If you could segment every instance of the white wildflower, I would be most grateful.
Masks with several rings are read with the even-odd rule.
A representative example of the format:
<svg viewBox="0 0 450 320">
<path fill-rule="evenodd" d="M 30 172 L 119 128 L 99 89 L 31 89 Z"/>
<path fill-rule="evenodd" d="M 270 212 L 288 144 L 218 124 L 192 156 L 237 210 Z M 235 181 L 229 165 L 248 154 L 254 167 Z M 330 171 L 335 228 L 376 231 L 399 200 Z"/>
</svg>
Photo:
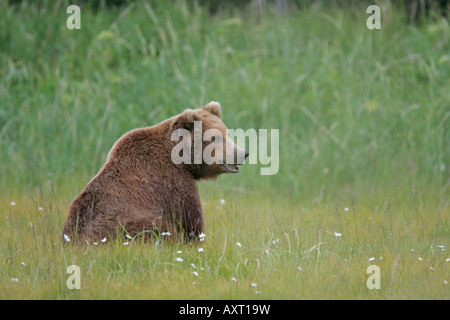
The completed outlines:
<svg viewBox="0 0 450 320">
<path fill-rule="evenodd" d="M 237 245 L 240 249 L 242 246 L 242 244 L 240 242 L 236 242 L 236 247 Z"/>
<path fill-rule="evenodd" d="M 279 241 L 279 239 L 275 239 L 277 240 L 273 240 L 272 243 L 273 244 L 277 244 Z"/>
<path fill-rule="evenodd" d="M 235 282 L 239 281 L 234 277 L 231 277 L 231 280 Z"/>
<path fill-rule="evenodd" d="M 171 233 L 169 232 L 163 232 L 159 235 L 164 236 L 171 236 Z"/>
<path fill-rule="evenodd" d="M 196 268 L 195 264 L 191 263 L 191 267 L 195 269 L 196 269 Z"/>
<path fill-rule="evenodd" d="M 44 209 L 42 207 L 38 207 L 38 210 L 41 211 Z"/>
<path fill-rule="evenodd" d="M 253 287 L 257 287 L 257 283 L 251 283 L 252 288 Z"/>
<path fill-rule="evenodd" d="M 21 265 L 24 266 L 26 265 L 25 262 L 21 262 Z"/>
<path fill-rule="evenodd" d="M 220 201 L 222 205 L 225 205 L 225 201 L 226 200 L 222 199 Z"/>
<path fill-rule="evenodd" d="M 199 236 L 199 240 L 202 241 L 204 241 L 206 236 L 207 235 L 202 232 Z"/>
<path fill-rule="evenodd" d="M 129 245 L 129 242 L 128 241 L 126 242 L 124 242 L 123 245 L 126 245 L 124 246 Z"/>
<path fill-rule="evenodd" d="M 302 267 L 298 266 L 297 268 L 300 272 L 302 269 Z"/>
<path fill-rule="evenodd" d="M 199 252 L 204 252 L 204 249 L 203 248 L 199 248 L 198 251 Z"/>
<path fill-rule="evenodd" d="M 19 281 L 18 278 L 11 278 L 11 281 L 14 282 L 18 282 Z"/>
<path fill-rule="evenodd" d="M 342 236 L 342 234 L 340 233 L 334 232 L 334 236 L 337 238 Z"/>
<path fill-rule="evenodd" d="M 444 261 L 449 262 L 450 262 L 450 258 L 448 258 Z"/>
<path fill-rule="evenodd" d="M 448 285 L 448 281 L 446 280 L 445 280 L 442 282 L 446 285 Z"/>
<path fill-rule="evenodd" d="M 100 241 L 103 243 L 105 243 L 107 240 L 107 238 L 105 237 Z"/>
<path fill-rule="evenodd" d="M 66 242 L 70 242 L 72 240 L 69 238 L 70 237 L 65 234 L 63 235 Z"/>
<path fill-rule="evenodd" d="M 198 277 L 199 275 L 197 271 L 192 272 L 190 273 Z"/>
<path fill-rule="evenodd" d="M 418 258 L 419 261 L 423 261 L 423 258 L 419 257 Z"/>
<path fill-rule="evenodd" d="M 372 257 L 367 260 L 371 261 L 374 261 L 375 259 L 375 257 Z"/>
<path fill-rule="evenodd" d="M 436 269 L 432 267 L 430 267 L 430 270 L 435 271 Z"/>
<path fill-rule="evenodd" d="M 130 239 L 131 241 L 132 237 L 128 234 L 126 234 L 126 238 Z"/>
<path fill-rule="evenodd" d="M 11 202 L 10 205 L 12 206 L 16 206 L 16 203 L 15 202 Z"/>
<path fill-rule="evenodd" d="M 182 252 L 182 250 L 177 251 L 178 254 L 181 254 Z"/>
<path fill-rule="evenodd" d="M 348 209 L 350 208 L 346 207 L 345 206 L 344 211 L 348 212 L 350 210 Z"/>
<path fill-rule="evenodd" d="M 177 256 L 176 261 L 181 262 L 185 261 L 180 257 L 178 257 Z"/>
</svg>

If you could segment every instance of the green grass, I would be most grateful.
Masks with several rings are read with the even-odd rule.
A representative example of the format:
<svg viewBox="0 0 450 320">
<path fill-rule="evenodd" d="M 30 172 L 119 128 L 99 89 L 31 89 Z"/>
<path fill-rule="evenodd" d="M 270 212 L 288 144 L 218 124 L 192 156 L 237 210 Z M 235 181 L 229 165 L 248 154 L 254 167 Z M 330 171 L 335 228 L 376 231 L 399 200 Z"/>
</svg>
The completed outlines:
<svg viewBox="0 0 450 320">
<path fill-rule="evenodd" d="M 394 201 L 368 205 L 363 200 L 347 198 L 327 204 L 318 202 L 301 203 L 282 195 L 277 195 L 277 201 L 247 190 L 224 190 L 217 184 L 207 182 L 202 191 L 207 227 L 205 240 L 197 245 L 171 244 L 150 244 L 121 239 L 113 243 L 84 246 L 64 246 L 60 237 L 60 228 L 70 201 L 57 201 L 50 195 L 29 195 L 12 206 L 4 199 L 1 204 L 5 211 L 0 223 L 2 237 L 0 277 L 1 281 L 0 298 L 39 299 L 315 299 L 449 299 L 449 289 L 445 282 L 449 280 L 448 244 L 448 203 L 437 206 L 411 207 Z M 81 290 L 69 290 L 65 284 L 69 276 L 65 270 L 72 264 L 79 265 L 81 272 Z M 379 265 L 381 273 L 381 290 L 369 290 L 366 286 L 368 265 Z M 335 232 L 343 235 L 337 238 Z M 18 282 L 10 280 L 17 277 Z"/>
<path fill-rule="evenodd" d="M 151 6 L 140 1 L 119 9 L 82 7 L 82 30 L 67 30 L 67 1 L 23 2 L 18 8 L 1 1 L 0 12 L 0 298 L 67 299 L 89 298 L 298 299 L 306 298 L 423 299 L 449 299 L 448 257 L 450 186 L 450 30 L 447 20 L 432 17 L 419 26 L 407 25 L 402 11 L 390 5 L 383 6 L 381 31 L 367 30 L 365 8 L 340 9 L 321 5 L 281 16 L 269 8 L 265 13 L 228 9 L 210 17 L 204 8 L 183 2 L 154 1 Z M 217 182 L 200 182 L 200 191 L 206 217 L 206 240 L 196 246 L 133 243 L 124 247 L 125 240 L 96 247 L 64 247 L 59 236 L 71 202 L 102 165 L 113 142 L 130 129 L 153 125 L 188 108 L 201 106 L 213 99 L 222 103 L 225 123 L 231 128 L 280 129 L 280 167 L 276 176 L 259 176 L 260 165 L 245 165 L 239 174 L 220 177 Z M 82 290 L 68 290 L 66 268 L 73 263 L 81 267 Z M 381 268 L 381 290 L 368 290 L 366 268 L 373 263 Z"/>
</svg>

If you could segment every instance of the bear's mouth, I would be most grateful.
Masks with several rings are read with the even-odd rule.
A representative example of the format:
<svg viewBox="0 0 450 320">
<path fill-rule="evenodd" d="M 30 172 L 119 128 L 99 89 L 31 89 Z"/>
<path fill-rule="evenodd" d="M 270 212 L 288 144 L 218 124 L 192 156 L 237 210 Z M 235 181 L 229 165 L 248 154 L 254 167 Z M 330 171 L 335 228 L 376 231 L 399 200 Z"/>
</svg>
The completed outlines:
<svg viewBox="0 0 450 320">
<path fill-rule="evenodd" d="M 227 172 L 232 173 L 238 173 L 239 171 L 239 169 L 237 165 L 231 164 L 222 163 L 222 165 L 225 169 Z"/>
</svg>

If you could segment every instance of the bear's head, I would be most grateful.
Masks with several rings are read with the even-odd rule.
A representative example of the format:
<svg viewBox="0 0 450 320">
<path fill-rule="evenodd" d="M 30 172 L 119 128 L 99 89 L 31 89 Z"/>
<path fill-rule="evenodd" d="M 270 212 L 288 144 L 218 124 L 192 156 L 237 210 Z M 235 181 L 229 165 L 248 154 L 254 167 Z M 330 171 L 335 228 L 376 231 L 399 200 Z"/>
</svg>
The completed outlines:
<svg viewBox="0 0 450 320">
<path fill-rule="evenodd" d="M 181 114 L 173 118 L 171 124 L 172 135 L 171 140 L 175 142 L 172 151 L 172 160 L 175 164 L 184 165 L 193 175 L 195 179 L 210 178 L 214 178 L 223 173 L 239 173 L 238 165 L 242 165 L 248 155 L 247 151 L 241 148 L 231 139 L 227 128 L 222 121 L 222 112 L 220 103 L 212 101 L 202 108 L 196 109 L 187 109 Z"/>
</svg>

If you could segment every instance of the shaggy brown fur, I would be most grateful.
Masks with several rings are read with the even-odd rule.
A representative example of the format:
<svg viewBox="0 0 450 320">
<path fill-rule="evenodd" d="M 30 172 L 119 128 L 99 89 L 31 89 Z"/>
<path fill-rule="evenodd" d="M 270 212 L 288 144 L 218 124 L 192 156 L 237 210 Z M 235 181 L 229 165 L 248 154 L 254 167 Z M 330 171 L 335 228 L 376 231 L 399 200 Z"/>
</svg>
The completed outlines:
<svg viewBox="0 0 450 320">
<path fill-rule="evenodd" d="M 223 139 L 229 147 L 230 140 L 226 135 L 226 127 L 221 120 L 221 108 L 219 103 L 212 102 L 203 108 L 193 110 L 189 109 L 180 114 L 154 126 L 133 130 L 125 134 L 115 143 L 110 152 L 106 163 L 71 205 L 69 216 L 63 227 L 63 236 L 72 240 L 97 242 L 105 237 L 113 239 L 119 234 L 128 234 L 133 237 L 139 235 L 149 239 L 153 235 L 168 231 L 172 234 L 171 238 L 182 238 L 187 241 L 195 239 L 204 231 L 204 220 L 199 194 L 195 180 L 206 178 L 214 178 L 228 170 L 221 164 L 174 164 L 171 159 L 171 151 L 178 142 L 171 140 L 172 132 L 178 128 L 189 129 L 193 140 L 193 121 L 202 121 L 203 132 L 209 128 L 219 129 L 223 134 Z M 236 151 L 248 153 L 232 143 Z M 203 142 L 203 148 L 212 142 Z"/>
</svg>

